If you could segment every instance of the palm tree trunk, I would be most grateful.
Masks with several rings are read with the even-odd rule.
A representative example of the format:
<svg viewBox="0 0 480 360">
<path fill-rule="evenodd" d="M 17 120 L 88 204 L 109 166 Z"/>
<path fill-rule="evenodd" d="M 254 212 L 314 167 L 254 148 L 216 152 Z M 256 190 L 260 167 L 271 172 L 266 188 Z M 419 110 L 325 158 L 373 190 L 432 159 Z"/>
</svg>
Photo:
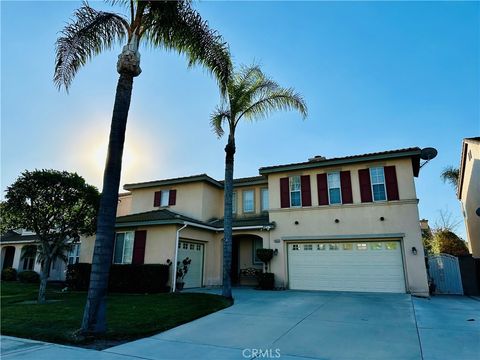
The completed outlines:
<svg viewBox="0 0 480 360">
<path fill-rule="evenodd" d="M 132 64 L 135 60 L 132 51 L 128 52 L 128 44 L 119 58 L 117 69 L 120 74 L 117 87 L 112 119 L 106 164 L 104 172 L 103 185 L 97 222 L 97 228 L 89 289 L 81 329 L 81 334 L 97 334 L 106 332 L 106 301 L 110 266 L 112 262 L 115 232 L 114 228 L 115 223 L 121 172 L 122 159 L 126 127 L 131 98 L 134 77 L 140 75 L 139 57 L 136 61 L 136 70 Z"/>
<path fill-rule="evenodd" d="M 46 301 L 46 293 L 47 281 L 49 276 L 49 272 L 52 260 L 48 257 L 43 263 L 41 271 L 40 279 L 40 283 L 38 295 L 38 299 L 37 300 L 39 304 L 44 304 Z"/>
<path fill-rule="evenodd" d="M 234 159 L 235 149 L 235 140 L 231 135 L 225 149 L 226 154 L 225 163 L 224 199 L 224 233 L 223 256 L 223 286 L 222 295 L 228 299 L 232 299 L 231 279 L 232 255 L 232 241 L 233 213 L 232 208 L 233 186 Z"/>
</svg>

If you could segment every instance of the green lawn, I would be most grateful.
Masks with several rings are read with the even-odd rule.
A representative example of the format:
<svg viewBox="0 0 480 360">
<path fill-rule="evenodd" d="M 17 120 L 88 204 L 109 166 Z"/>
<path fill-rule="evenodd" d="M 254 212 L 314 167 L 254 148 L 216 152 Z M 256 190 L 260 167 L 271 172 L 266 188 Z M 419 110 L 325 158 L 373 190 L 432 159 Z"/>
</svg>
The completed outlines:
<svg viewBox="0 0 480 360">
<path fill-rule="evenodd" d="M 108 322 L 108 331 L 103 340 L 106 341 L 104 347 L 110 342 L 133 340 L 163 331 L 227 307 L 231 305 L 229 301 L 217 295 L 194 293 L 166 294 L 110 294 L 108 298 L 107 314 Z M 24 301 L 36 300 L 38 286 L 13 282 L 1 282 L 1 334 L 47 341 L 64 344 L 87 345 L 91 340 L 78 341 L 73 335 L 80 326 L 87 292 L 78 292 L 62 293 L 59 288 L 49 286 L 46 300 L 59 300 L 42 305 L 34 304 L 25 304 Z"/>
</svg>

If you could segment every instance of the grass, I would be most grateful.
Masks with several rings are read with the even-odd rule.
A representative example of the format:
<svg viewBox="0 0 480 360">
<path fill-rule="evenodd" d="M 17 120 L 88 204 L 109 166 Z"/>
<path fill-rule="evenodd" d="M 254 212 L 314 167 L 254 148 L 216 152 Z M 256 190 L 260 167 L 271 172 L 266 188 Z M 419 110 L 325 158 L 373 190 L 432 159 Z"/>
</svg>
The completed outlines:
<svg viewBox="0 0 480 360">
<path fill-rule="evenodd" d="M 29 302 L 36 299 L 38 290 L 38 285 L 9 282 L 1 282 L 1 334 L 65 344 L 99 348 L 104 348 L 110 345 L 132 340 L 158 333 L 230 306 L 231 302 L 220 296 L 211 294 L 193 293 L 131 294 L 109 294 L 107 306 L 107 320 L 108 332 L 100 339 L 79 340 L 74 334 L 80 326 L 86 299 L 86 292 L 74 292 L 62 293 L 60 288 L 48 285 L 47 294 L 47 300 L 57 300 L 46 304 L 41 305 Z"/>
</svg>

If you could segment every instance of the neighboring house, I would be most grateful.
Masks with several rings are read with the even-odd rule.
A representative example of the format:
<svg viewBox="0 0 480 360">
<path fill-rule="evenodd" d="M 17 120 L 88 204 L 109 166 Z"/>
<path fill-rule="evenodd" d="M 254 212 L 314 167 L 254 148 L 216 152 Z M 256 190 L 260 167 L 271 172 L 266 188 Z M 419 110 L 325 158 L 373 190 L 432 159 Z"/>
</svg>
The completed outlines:
<svg viewBox="0 0 480 360">
<path fill-rule="evenodd" d="M 461 203 L 466 229 L 467 238 L 469 249 L 474 258 L 480 258 L 480 137 L 463 139 L 461 160 L 458 184 L 457 196 Z"/>
<path fill-rule="evenodd" d="M 39 242 L 38 238 L 35 233 L 23 230 L 17 230 L 13 231 L 9 231 L 0 237 L 1 253 L 1 260 L 0 267 L 2 270 L 8 267 L 14 268 L 19 272 L 31 270 L 41 273 L 41 265 L 36 261 L 36 257 L 25 257 L 24 254 L 28 247 L 36 247 Z M 58 259 L 52 263 L 49 276 L 49 281 L 61 281 L 65 280 L 65 274 L 66 264 L 60 259 Z M 69 264 L 79 262 L 80 244 L 75 244 L 72 249 L 67 255 Z"/>
<path fill-rule="evenodd" d="M 410 293 L 427 296 L 428 288 L 414 179 L 420 172 L 420 148 L 398 150 L 329 159 L 316 157 L 305 162 L 260 168 L 260 176 L 234 180 L 234 204 L 232 281 L 236 284 L 250 284 L 255 270 L 262 270 L 262 264 L 254 254 L 257 248 L 272 248 L 275 254 L 270 265 L 277 287 L 294 289 Z M 119 203 L 113 263 L 165 263 L 169 260 L 191 258 L 191 267 L 185 279 L 185 288 L 222 284 L 223 229 L 223 183 L 204 174 L 180 178 L 130 184 L 123 186 L 130 194 L 123 194 Z M 80 262 L 90 262 L 93 253 L 94 238 L 82 240 Z"/>
</svg>

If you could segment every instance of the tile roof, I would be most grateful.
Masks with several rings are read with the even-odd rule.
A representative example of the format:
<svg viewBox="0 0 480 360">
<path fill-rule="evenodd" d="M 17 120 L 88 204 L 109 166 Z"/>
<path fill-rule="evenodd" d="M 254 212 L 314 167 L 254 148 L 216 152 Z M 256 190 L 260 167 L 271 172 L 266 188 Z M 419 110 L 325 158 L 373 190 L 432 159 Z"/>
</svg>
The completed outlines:
<svg viewBox="0 0 480 360">
<path fill-rule="evenodd" d="M 38 241 L 38 237 L 34 234 L 30 235 L 22 235 L 14 231 L 9 231 L 0 236 L 0 243 L 10 243 L 19 242 L 17 243 L 27 242 Z"/>
<path fill-rule="evenodd" d="M 404 157 L 417 157 L 416 161 L 420 162 L 420 155 L 421 149 L 418 147 L 410 147 L 412 148 L 407 148 L 380 152 L 368 153 L 358 155 L 354 155 L 342 157 L 329 158 L 319 157 L 313 158 L 308 161 L 304 162 L 295 163 L 280 165 L 259 168 L 260 174 L 266 174 L 300 168 L 312 168 L 335 165 L 339 164 L 361 162 L 376 159 L 380 159 Z"/>
<path fill-rule="evenodd" d="M 185 221 L 195 223 L 202 225 L 208 225 L 201 221 L 176 213 L 166 209 L 160 209 L 147 212 L 139 213 L 117 217 L 116 220 L 116 227 L 134 226 L 133 224 L 145 223 L 145 225 L 152 223 L 175 224 L 181 224 Z"/>
<path fill-rule="evenodd" d="M 195 175 L 183 177 L 173 178 L 146 182 L 126 184 L 124 186 L 124 190 L 130 190 L 140 188 L 144 188 L 162 186 L 178 184 L 184 183 L 201 182 L 206 182 L 211 184 L 217 187 L 221 188 L 223 187 L 221 183 L 206 174 L 198 174 L 200 175 Z"/>
<path fill-rule="evenodd" d="M 268 214 L 248 217 L 238 217 L 233 219 L 233 228 L 239 227 L 262 226 L 269 226 L 274 227 L 274 223 L 270 223 Z M 219 228 L 224 228 L 224 219 L 218 219 L 207 223 L 211 226 Z"/>
</svg>

